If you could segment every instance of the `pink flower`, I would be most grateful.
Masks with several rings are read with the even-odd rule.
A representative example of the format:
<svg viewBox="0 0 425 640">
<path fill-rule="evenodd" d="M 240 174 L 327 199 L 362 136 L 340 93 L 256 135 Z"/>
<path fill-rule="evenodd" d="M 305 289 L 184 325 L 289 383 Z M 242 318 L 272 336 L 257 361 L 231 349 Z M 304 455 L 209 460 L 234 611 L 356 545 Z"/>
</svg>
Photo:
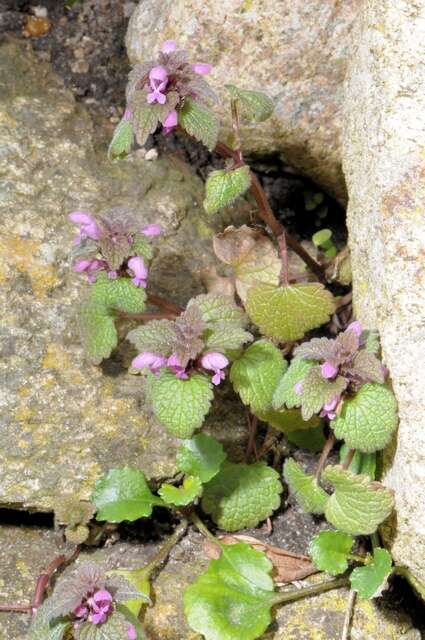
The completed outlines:
<svg viewBox="0 0 425 640">
<path fill-rule="evenodd" d="M 172 53 L 176 51 L 177 44 L 176 41 L 172 40 L 168 40 L 163 43 L 161 51 L 165 54 L 169 54 Z"/>
<path fill-rule="evenodd" d="M 110 270 L 112 271 L 108 271 L 107 275 L 109 279 L 116 279 L 118 276 L 118 272 L 114 270 Z"/>
<path fill-rule="evenodd" d="M 212 69 L 212 65 L 211 64 L 201 63 L 196 63 L 191 65 L 192 68 L 194 72 L 199 74 L 201 75 L 205 75 L 209 74 Z"/>
<path fill-rule="evenodd" d="M 214 375 L 212 378 L 212 384 L 217 385 L 225 378 L 225 374 L 223 369 L 229 365 L 229 361 L 223 354 L 216 352 L 209 352 L 204 355 L 201 360 L 201 366 L 205 369 L 214 371 Z"/>
<path fill-rule="evenodd" d="M 128 108 L 126 108 L 123 115 L 122 120 L 125 121 L 131 121 L 133 116 L 133 115 L 132 111 Z"/>
<path fill-rule="evenodd" d="M 188 375 L 185 369 L 181 364 L 180 360 L 175 352 L 167 359 L 167 365 L 175 374 L 177 378 L 182 379 L 188 379 Z"/>
<path fill-rule="evenodd" d="M 143 352 L 133 359 L 131 366 L 135 369 L 149 369 L 152 373 L 156 374 L 161 368 L 167 365 L 167 359 L 160 354 L 152 352 Z"/>
<path fill-rule="evenodd" d="M 101 235 L 101 231 L 95 219 L 91 217 L 88 213 L 80 211 L 76 211 L 69 214 L 69 217 L 72 222 L 80 227 L 79 232 L 76 239 L 75 244 L 80 244 L 82 238 L 90 238 L 95 240 L 99 239 Z"/>
<path fill-rule="evenodd" d="M 166 68 L 160 65 L 155 67 L 150 71 L 149 76 L 151 92 L 147 94 L 147 99 L 148 103 L 152 103 L 157 102 L 160 104 L 165 104 L 166 100 L 166 96 L 163 92 L 167 86 L 168 80 L 168 76 Z"/>
<path fill-rule="evenodd" d="M 303 381 L 304 380 L 300 381 L 294 385 L 294 390 L 297 395 L 301 395 L 302 393 L 302 389 Z"/>
<path fill-rule="evenodd" d="M 173 128 L 177 126 L 178 122 L 178 115 L 176 110 L 172 110 L 168 115 L 164 121 L 163 124 L 163 130 L 164 134 L 167 134 L 171 132 Z"/>
<path fill-rule="evenodd" d="M 340 400 L 340 396 L 335 396 L 330 402 L 325 404 L 322 409 L 322 410 L 319 415 L 322 417 L 329 418 L 327 419 L 331 420 L 335 419 L 336 415 L 336 414 L 335 410 Z"/>
<path fill-rule="evenodd" d="M 145 226 L 144 226 L 141 231 L 142 234 L 148 237 L 153 237 L 158 236 L 161 234 L 162 230 L 161 225 L 157 224 L 150 224 Z"/>
<path fill-rule="evenodd" d="M 323 378 L 328 379 L 334 378 L 338 373 L 338 368 L 333 365 L 330 361 L 325 361 L 321 366 L 321 373 L 323 377 Z"/>
<path fill-rule="evenodd" d="M 135 625 L 129 624 L 128 628 L 127 629 L 128 640 L 137 640 L 137 632 L 134 626 Z"/>
<path fill-rule="evenodd" d="M 146 288 L 147 284 L 146 280 L 148 275 L 148 270 L 142 258 L 140 257 L 133 257 L 128 260 L 128 267 L 134 275 L 132 279 L 133 284 L 137 286 Z"/>
<path fill-rule="evenodd" d="M 353 331 L 360 339 L 360 337 L 362 333 L 362 327 L 360 322 L 358 321 L 354 321 L 347 327 L 346 331 Z"/>
<path fill-rule="evenodd" d="M 107 619 L 112 610 L 112 596 L 107 590 L 103 589 L 94 593 L 92 597 L 87 600 L 89 606 L 91 610 L 88 619 L 95 625 L 104 623 Z"/>
<path fill-rule="evenodd" d="M 76 617 L 83 619 L 87 619 L 87 618 L 89 611 L 88 607 L 85 605 L 81 604 L 75 608 L 73 612 Z"/>
<path fill-rule="evenodd" d="M 90 283 L 94 283 L 96 280 L 95 272 L 103 269 L 107 266 L 105 261 L 99 260 L 95 258 L 91 259 L 82 259 L 77 262 L 72 268 L 74 272 L 81 273 L 86 272 L 88 279 Z"/>
</svg>

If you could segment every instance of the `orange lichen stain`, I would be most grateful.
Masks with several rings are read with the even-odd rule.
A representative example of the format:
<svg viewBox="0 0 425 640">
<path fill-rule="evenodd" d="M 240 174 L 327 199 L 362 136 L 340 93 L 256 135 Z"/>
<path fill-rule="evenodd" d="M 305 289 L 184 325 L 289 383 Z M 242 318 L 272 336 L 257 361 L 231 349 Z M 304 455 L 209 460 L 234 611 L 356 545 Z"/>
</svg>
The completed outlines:
<svg viewBox="0 0 425 640">
<path fill-rule="evenodd" d="M 40 243 L 30 239 L 25 239 L 19 236 L 14 235 L 10 235 L 0 240 L 0 281 L 5 279 L 15 267 L 20 272 L 29 276 L 34 294 L 39 299 L 44 298 L 49 291 L 60 282 L 53 265 L 43 264 L 36 256 L 37 252 L 40 248 Z"/>
<path fill-rule="evenodd" d="M 19 439 L 17 443 L 18 447 L 21 449 L 27 449 L 29 448 L 29 444 L 26 440 L 22 439 Z"/>
<path fill-rule="evenodd" d="M 52 25 L 49 19 L 46 17 L 28 16 L 26 20 L 25 25 L 23 32 L 24 37 L 30 38 L 33 37 L 42 37 L 50 31 Z"/>
<path fill-rule="evenodd" d="M 65 348 L 61 345 L 56 343 L 48 344 L 47 350 L 42 363 L 43 368 L 47 369 L 51 369 L 62 370 L 69 368 L 70 364 L 68 354 Z"/>
</svg>

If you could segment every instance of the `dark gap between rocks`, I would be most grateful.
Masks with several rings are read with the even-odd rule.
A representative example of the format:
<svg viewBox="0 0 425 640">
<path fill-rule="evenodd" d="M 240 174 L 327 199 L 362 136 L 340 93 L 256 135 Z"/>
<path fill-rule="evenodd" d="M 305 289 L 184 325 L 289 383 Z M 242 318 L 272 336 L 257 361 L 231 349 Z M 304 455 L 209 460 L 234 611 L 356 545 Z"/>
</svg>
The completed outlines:
<svg viewBox="0 0 425 640">
<path fill-rule="evenodd" d="M 16 526 L 44 528 L 54 528 L 54 513 L 32 512 L 10 508 L 0 508 L 0 526 L 4 526 L 11 525 Z"/>
</svg>

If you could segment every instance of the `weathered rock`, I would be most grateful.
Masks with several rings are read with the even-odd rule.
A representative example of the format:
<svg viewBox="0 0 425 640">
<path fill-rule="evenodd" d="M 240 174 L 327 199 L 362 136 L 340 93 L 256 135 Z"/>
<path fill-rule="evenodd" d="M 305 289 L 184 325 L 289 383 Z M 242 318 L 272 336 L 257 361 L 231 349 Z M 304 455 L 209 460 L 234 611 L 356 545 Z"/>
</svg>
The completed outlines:
<svg viewBox="0 0 425 640">
<path fill-rule="evenodd" d="M 243 127 L 244 148 L 251 152 L 262 154 L 279 153 L 285 162 L 309 176 L 344 203 L 346 195 L 341 168 L 340 134 L 341 126 L 342 87 L 347 59 L 347 40 L 353 20 L 358 10 L 358 2 L 347 0 L 336 3 L 332 0 L 294 0 L 289 3 L 284 0 L 229 0 L 222 2 L 207 0 L 203 2 L 177 0 L 143 0 L 132 15 L 127 36 L 127 48 L 131 62 L 150 59 L 165 39 L 174 39 L 190 53 L 193 60 L 202 59 L 215 65 L 210 78 L 224 104 L 217 109 L 228 129 L 230 124 L 228 95 L 223 84 L 233 83 L 243 88 L 264 90 L 276 99 L 277 105 L 274 117 L 260 125 Z"/>
<path fill-rule="evenodd" d="M 203 538 L 192 530 L 172 551 L 168 560 L 153 580 L 152 591 L 154 606 L 146 609 L 143 620 L 149 640 L 200 640 L 201 636 L 190 630 L 185 622 L 183 610 L 183 591 L 207 566 L 208 562 L 203 551 Z M 53 531 L 11 526 L 0 528 L 0 602 L 25 603 L 32 597 L 37 577 L 54 557 L 64 551 L 57 546 L 58 537 Z M 276 618 L 262 640 L 340 640 L 348 596 L 347 590 L 339 590 L 283 606 L 276 610 Z M 357 601 L 351 633 L 352 640 L 419 640 L 421 634 L 412 628 L 411 622 L 405 614 L 378 608 L 370 601 Z M 88 560 L 98 562 L 107 570 L 118 568 L 137 568 L 146 564 L 160 548 L 158 544 L 136 544 L 128 542 L 119 542 L 112 546 L 94 551 L 83 551 L 78 558 L 78 563 Z M 0 640 L 25 640 L 29 622 L 25 615 L 0 612 Z"/>
<path fill-rule="evenodd" d="M 354 299 L 357 317 L 370 327 L 377 328 L 380 332 L 385 362 L 389 369 L 399 406 L 400 424 L 397 441 L 387 453 L 385 483 L 395 490 L 396 515 L 385 531 L 387 541 L 397 562 L 405 564 L 425 583 L 425 512 L 423 508 L 423 490 L 425 483 L 425 383 L 423 372 L 425 357 L 425 161 L 425 93 L 417 89 L 423 84 L 425 45 L 425 7 L 423 3 L 404 0 L 372 0 L 365 3 L 354 33 L 347 84 L 344 142 L 344 167 L 350 198 L 348 221 L 354 281 Z"/>
<path fill-rule="evenodd" d="M 129 206 L 145 222 L 160 222 L 165 231 L 150 277 L 155 290 L 182 304 L 201 290 L 200 270 L 213 262 L 210 239 L 214 228 L 201 209 L 203 183 L 186 166 L 168 160 L 146 161 L 136 155 L 121 163 L 107 163 L 104 149 L 99 159 L 94 152 L 91 120 L 49 68 L 35 59 L 23 44 L 3 40 L 0 52 L 0 161 L 2 236 L 0 243 L 2 394 L 0 458 L 0 503 L 40 510 L 50 510 L 55 499 L 66 492 L 88 498 L 94 479 L 105 469 L 126 463 L 141 466 L 152 479 L 172 476 L 177 443 L 152 421 L 144 405 L 139 378 L 127 375 L 118 360 L 108 361 L 102 369 L 88 365 L 84 360 L 75 319 L 79 295 L 87 284 L 69 270 L 69 257 L 74 231 L 66 216 L 73 208 L 101 211 L 117 205 Z"/>
</svg>

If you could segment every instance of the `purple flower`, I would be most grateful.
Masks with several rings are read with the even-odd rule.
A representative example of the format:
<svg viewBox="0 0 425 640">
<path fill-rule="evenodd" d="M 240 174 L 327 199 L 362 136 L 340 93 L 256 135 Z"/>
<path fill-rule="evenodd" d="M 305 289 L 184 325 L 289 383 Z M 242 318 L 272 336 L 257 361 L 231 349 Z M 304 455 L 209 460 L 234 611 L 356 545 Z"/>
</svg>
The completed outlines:
<svg viewBox="0 0 425 640">
<path fill-rule="evenodd" d="M 354 322 L 350 323 L 346 329 L 346 331 L 353 331 L 360 339 L 360 337 L 362 333 L 362 327 L 360 322 L 358 321 L 352 321 Z"/>
<path fill-rule="evenodd" d="M 87 619 L 88 614 L 89 610 L 87 606 L 83 604 L 80 604 L 75 608 L 73 612 L 76 617 L 82 619 Z"/>
<path fill-rule="evenodd" d="M 335 410 L 340 400 L 340 396 L 335 396 L 330 402 L 325 404 L 322 409 L 322 410 L 319 415 L 322 417 L 327 418 L 331 420 L 335 419 L 336 415 L 336 411 Z"/>
<path fill-rule="evenodd" d="M 166 68 L 161 65 L 152 68 L 149 73 L 149 77 L 151 92 L 147 96 L 147 100 L 149 104 L 156 102 L 160 104 L 165 104 L 166 100 L 166 96 L 163 92 L 167 86 L 168 80 L 168 76 Z"/>
<path fill-rule="evenodd" d="M 147 284 L 146 280 L 148 275 L 148 270 L 144 263 L 143 258 L 139 257 L 133 257 L 128 260 L 128 268 L 133 272 L 134 276 L 132 279 L 133 284 L 137 286 L 146 288 Z"/>
<path fill-rule="evenodd" d="M 177 378 L 182 379 L 188 379 L 188 375 L 185 369 L 181 364 L 181 362 L 177 354 L 173 353 L 167 360 L 167 365 L 175 374 Z"/>
<path fill-rule="evenodd" d="M 141 231 L 142 234 L 148 237 L 154 237 L 160 235 L 162 231 L 161 225 L 157 224 L 151 224 L 144 226 Z"/>
<path fill-rule="evenodd" d="M 167 365 L 167 359 L 160 354 L 152 352 L 143 352 L 133 359 L 131 366 L 135 369 L 143 369 L 148 368 L 152 373 L 156 374 L 159 370 Z"/>
<path fill-rule="evenodd" d="M 205 369 L 214 371 L 214 375 L 212 378 L 212 384 L 217 385 L 225 378 L 225 374 L 223 369 L 228 366 L 229 362 L 227 358 L 223 354 L 216 352 L 209 352 L 204 355 L 201 360 L 201 366 Z"/>
<path fill-rule="evenodd" d="M 90 283 L 94 283 L 96 280 L 95 272 L 103 269 L 107 266 L 105 261 L 99 260 L 94 258 L 92 259 L 82 259 L 77 262 L 72 268 L 74 272 L 81 273 L 86 272 Z"/>
<path fill-rule="evenodd" d="M 90 238 L 94 240 L 98 240 L 101 235 L 101 231 L 95 219 L 91 217 L 88 213 L 80 211 L 76 211 L 69 214 L 69 217 L 72 222 L 80 227 L 79 232 L 75 241 L 75 244 L 80 244 L 82 238 Z"/>
<path fill-rule="evenodd" d="M 122 120 L 128 122 L 126 121 L 131 121 L 133 116 L 131 109 L 127 108 L 126 108 L 123 115 Z"/>
<path fill-rule="evenodd" d="M 163 124 L 163 130 L 164 134 L 167 134 L 171 132 L 173 128 L 177 126 L 178 122 L 178 115 L 176 110 L 172 110 L 168 115 L 164 121 Z"/>
<path fill-rule="evenodd" d="M 92 597 L 87 600 L 89 606 L 91 611 L 88 618 L 94 625 L 104 623 L 107 619 L 112 610 L 112 597 L 108 590 L 103 589 L 94 593 Z"/>
<path fill-rule="evenodd" d="M 116 279 L 118 276 L 118 272 L 115 270 L 112 270 L 108 271 L 107 275 L 109 279 Z"/>
<path fill-rule="evenodd" d="M 165 54 L 169 54 L 172 53 L 176 51 L 177 44 L 176 41 L 172 40 L 168 40 L 163 43 L 161 51 Z"/>
<path fill-rule="evenodd" d="M 137 632 L 134 626 L 135 625 L 129 624 L 128 628 L 127 629 L 128 640 L 137 640 Z"/>
<path fill-rule="evenodd" d="M 329 361 L 325 361 L 321 366 L 321 373 L 323 377 L 323 378 L 328 379 L 334 378 L 338 373 L 338 367 L 336 367 Z"/>
<path fill-rule="evenodd" d="M 203 63 L 196 63 L 191 65 L 192 69 L 197 73 L 201 75 L 205 75 L 209 74 L 212 69 L 212 65 L 211 64 Z"/>
</svg>

